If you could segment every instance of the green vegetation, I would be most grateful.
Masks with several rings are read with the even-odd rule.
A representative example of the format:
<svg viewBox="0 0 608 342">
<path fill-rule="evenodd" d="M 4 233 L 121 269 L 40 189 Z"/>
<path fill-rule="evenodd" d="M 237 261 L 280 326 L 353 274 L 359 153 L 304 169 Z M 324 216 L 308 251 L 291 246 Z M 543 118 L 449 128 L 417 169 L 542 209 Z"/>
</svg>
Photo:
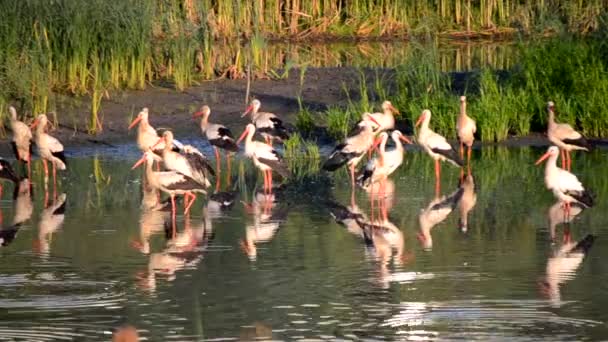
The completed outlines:
<svg viewBox="0 0 608 342">
<path fill-rule="evenodd" d="M 387 61 L 387 53 L 377 53 L 375 49 L 363 47 L 355 54 L 345 54 L 328 47 L 272 47 L 267 40 L 287 38 L 413 36 L 436 34 L 479 36 L 519 32 L 523 34 L 573 32 L 584 34 L 602 29 L 602 15 L 608 6 L 604 0 L 564 1 L 443 0 L 439 1 L 367 0 L 350 1 L 316 0 L 311 1 L 291 0 L 230 1 L 198 0 L 171 1 L 163 0 L 135 0 L 115 1 L 93 0 L 61 0 L 52 2 L 38 1 L 1 2 L 0 8 L 0 114 L 5 115 L 7 103 L 20 102 L 20 112 L 31 115 L 56 109 L 57 94 L 86 96 L 90 102 L 89 133 L 95 133 L 103 129 L 102 99 L 110 96 L 112 89 L 141 89 L 153 80 L 165 80 L 177 90 L 182 90 L 200 80 L 222 77 L 244 77 L 249 67 L 255 76 L 278 75 L 273 69 L 301 66 L 339 65 L 343 63 L 385 66 L 403 60 L 398 55 Z M 456 65 L 455 70 L 471 67 L 471 61 L 457 52 L 453 60 L 440 62 Z M 488 63 L 504 63 L 505 59 L 497 59 Z M 241 44 L 240 38 L 245 38 L 248 44 Z M 382 49 L 395 49 L 384 45 Z"/>
<path fill-rule="evenodd" d="M 291 174 L 292 178 L 291 180 L 300 181 L 318 176 L 320 165 L 321 157 L 318 145 L 313 141 L 304 140 L 297 132 L 291 135 L 289 139 L 284 142 L 284 156 Z"/>
<path fill-rule="evenodd" d="M 423 109 L 430 108 L 433 114 L 431 125 L 434 130 L 450 138 L 456 138 L 455 121 L 459 108 L 458 95 L 467 95 L 467 113 L 476 120 L 480 137 L 483 141 L 501 141 L 512 135 L 526 135 L 532 132 L 544 132 L 546 127 L 546 103 L 550 100 L 555 101 L 559 121 L 569 123 L 589 137 L 608 136 L 608 100 L 605 95 L 608 91 L 608 61 L 605 57 L 606 42 L 592 39 L 575 42 L 561 39 L 536 46 L 521 45 L 519 49 L 519 62 L 508 69 L 499 72 L 488 66 L 468 74 L 464 80 L 460 79 L 464 89 L 453 88 L 456 76 L 463 79 L 463 75 L 448 74 L 441 71 L 439 55 L 434 49 L 414 49 L 402 65 L 396 68 L 394 84 L 395 90 L 389 93 L 387 86 L 376 76 L 374 84 L 379 84 L 376 94 L 370 94 L 365 86 L 369 81 L 364 78 L 360 80 L 360 97 L 357 103 L 351 103 L 345 108 L 330 107 L 325 113 L 327 130 L 330 135 L 338 139 L 343 138 L 349 128 L 372 103 L 378 104 L 387 97 L 414 123 Z"/>
</svg>

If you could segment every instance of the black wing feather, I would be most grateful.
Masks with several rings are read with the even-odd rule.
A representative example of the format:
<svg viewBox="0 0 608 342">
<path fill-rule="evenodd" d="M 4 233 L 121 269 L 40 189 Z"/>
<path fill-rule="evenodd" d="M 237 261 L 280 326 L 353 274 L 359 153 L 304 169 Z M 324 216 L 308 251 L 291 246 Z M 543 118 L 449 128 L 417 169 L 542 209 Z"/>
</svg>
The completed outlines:
<svg viewBox="0 0 608 342">
<path fill-rule="evenodd" d="M 290 176 L 290 172 L 287 167 L 282 161 L 283 160 L 273 160 L 261 158 L 257 158 L 260 163 L 267 165 L 279 173 L 282 177 L 286 178 Z M 273 151 L 273 153 L 277 154 L 276 151 Z"/>
<path fill-rule="evenodd" d="M 10 163 L 4 159 L 0 159 L 0 168 L 1 166 L 0 173 L 0 177 L 3 178 L 13 181 L 15 183 L 19 182 L 19 178 L 14 171 Z"/>
<path fill-rule="evenodd" d="M 67 168 L 67 163 L 66 158 L 64 152 L 65 151 L 59 151 L 57 152 L 52 152 L 52 155 L 57 158 L 61 160 L 66 166 Z"/>
<path fill-rule="evenodd" d="M 197 153 L 186 153 L 185 156 L 189 163 L 196 169 L 201 169 L 205 170 L 211 174 L 212 176 L 216 176 L 215 171 L 211 165 L 208 162 L 207 158 Z"/>
<path fill-rule="evenodd" d="M 455 164 L 460 167 L 464 165 L 462 160 L 458 154 L 453 148 L 447 149 L 445 149 L 433 148 L 432 151 L 443 156 L 451 162 Z"/>
<path fill-rule="evenodd" d="M 585 137 L 582 137 L 578 139 L 567 139 L 561 140 L 566 144 L 577 146 L 591 150 L 592 147 Z"/>
</svg>

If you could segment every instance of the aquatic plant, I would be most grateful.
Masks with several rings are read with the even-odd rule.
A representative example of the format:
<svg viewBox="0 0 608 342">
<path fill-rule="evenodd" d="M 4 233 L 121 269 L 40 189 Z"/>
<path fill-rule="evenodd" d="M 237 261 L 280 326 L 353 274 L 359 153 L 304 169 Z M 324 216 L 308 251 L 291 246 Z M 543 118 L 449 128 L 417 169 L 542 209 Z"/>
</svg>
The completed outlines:
<svg viewBox="0 0 608 342">
<path fill-rule="evenodd" d="M 320 167 L 320 153 L 318 145 L 313 141 L 304 140 L 299 133 L 293 133 L 288 140 L 284 142 L 284 154 L 285 159 L 288 163 L 288 167 L 291 173 L 292 180 L 298 181 L 306 178 L 315 177 L 318 175 Z"/>
</svg>

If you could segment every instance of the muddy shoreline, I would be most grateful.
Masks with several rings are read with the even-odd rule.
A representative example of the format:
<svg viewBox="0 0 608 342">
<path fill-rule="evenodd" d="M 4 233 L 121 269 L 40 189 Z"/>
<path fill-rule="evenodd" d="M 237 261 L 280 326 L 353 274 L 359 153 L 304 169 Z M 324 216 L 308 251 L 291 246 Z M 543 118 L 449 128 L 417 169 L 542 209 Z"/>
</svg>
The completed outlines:
<svg viewBox="0 0 608 342">
<path fill-rule="evenodd" d="M 51 132 L 63 142 L 67 150 L 76 150 L 80 148 L 113 147 L 124 145 L 135 141 L 136 131 L 127 131 L 130 120 L 144 107 L 148 107 L 150 111 L 150 122 L 156 129 L 171 129 L 179 137 L 186 140 L 202 139 L 197 120 L 192 119 L 192 114 L 203 104 L 209 105 L 212 110 L 211 121 L 227 125 L 235 135 L 240 133 L 249 120 L 240 116 L 246 107 L 245 97 L 248 82 L 243 79 L 221 79 L 213 81 L 205 81 L 182 92 L 175 91 L 170 85 L 152 84 L 142 91 L 124 91 L 111 93 L 109 98 L 103 100 L 100 115 L 103 121 L 103 131 L 96 135 L 88 135 L 87 124 L 90 102 L 87 97 L 77 98 L 58 95 L 56 100 L 58 111 L 59 125 Z M 293 124 L 299 110 L 298 95 L 302 98 L 304 106 L 313 111 L 321 111 L 330 106 L 345 106 L 350 98 L 356 101 L 358 97 L 359 68 L 335 67 L 333 68 L 311 68 L 306 71 L 305 81 L 301 87 L 298 72 L 291 72 L 288 78 L 275 80 L 257 79 L 251 82 L 251 96 L 262 101 L 262 110 L 276 113 L 288 123 Z M 542 133 L 535 133 L 522 137 L 511 137 L 504 141 L 496 143 L 477 143 L 477 146 L 503 146 L 512 147 L 535 146 L 546 146 L 548 142 Z M 314 138 L 321 145 L 330 145 L 334 142 L 324 133 L 323 123 L 319 122 Z M 370 82 L 378 71 L 389 80 L 393 71 L 387 69 L 368 69 Z M 413 134 L 411 122 L 400 120 L 397 126 L 407 134 Z M 3 141 L 2 156 L 12 156 L 6 137 Z M 608 139 L 592 139 L 598 145 L 608 145 Z M 345 86 L 350 91 L 348 96 L 344 90 Z"/>
</svg>

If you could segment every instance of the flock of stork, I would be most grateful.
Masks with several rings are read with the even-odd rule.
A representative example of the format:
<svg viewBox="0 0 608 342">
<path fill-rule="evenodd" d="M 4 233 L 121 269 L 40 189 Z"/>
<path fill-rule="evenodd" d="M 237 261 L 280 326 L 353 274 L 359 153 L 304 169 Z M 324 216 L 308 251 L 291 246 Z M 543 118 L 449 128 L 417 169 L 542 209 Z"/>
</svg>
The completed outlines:
<svg viewBox="0 0 608 342">
<path fill-rule="evenodd" d="M 251 121 L 237 141 L 227 126 L 209 122 L 210 108 L 205 105 L 192 117 L 201 117 L 200 126 L 202 133 L 215 150 L 216 171 L 205 155 L 194 146 L 182 144 L 175 140 L 171 131 L 166 131 L 161 135 L 149 124 L 148 109 L 144 108 L 130 124 L 129 129 L 138 125 L 137 143 L 144 155 L 133 167 L 146 162 L 146 181 L 154 188 L 168 194 L 172 202 L 172 212 L 175 217 L 175 196 L 184 195 L 184 213 L 188 213 L 198 193 L 204 193 L 211 184 L 209 178 L 220 172 L 221 159 L 219 149 L 225 151 L 229 169 L 231 154 L 239 151 L 239 143 L 245 139 L 244 152 L 264 174 L 264 192 L 270 194 L 273 188 L 273 170 L 287 178 L 289 171 L 279 151 L 273 147 L 273 142 L 289 138 L 289 131 L 276 114 L 259 111 L 261 104 L 259 100 L 253 100 L 242 116 L 251 114 Z M 334 171 L 346 164 L 349 168 L 353 190 L 356 183 L 364 187 L 377 183 L 382 188 L 386 180 L 403 162 L 404 149 L 402 143 L 413 143 L 399 131 L 394 129 L 397 110 L 388 100 L 382 104 L 383 113 L 365 113 L 344 141 L 337 145 L 322 167 L 326 170 Z M 536 163 L 548 159 L 545 171 L 545 184 L 562 203 L 567 214 L 573 202 L 589 207 L 593 206 L 593 198 L 573 173 L 571 173 L 571 150 L 589 150 L 590 146 L 585 138 L 568 124 L 555 123 L 554 102 L 548 102 L 548 138 L 554 144 Z M 32 141 L 34 141 L 44 166 L 46 185 L 49 177 L 48 162 L 52 167 L 54 185 L 56 189 L 56 169 L 65 170 L 67 165 L 62 143 L 47 133 L 48 120 L 45 114 L 39 115 L 30 126 L 18 120 L 16 110 L 10 106 L 11 124 L 13 135 L 12 144 L 16 159 L 28 165 L 28 178 L 31 178 L 31 163 Z M 460 96 L 460 112 L 456 124 L 460 147 L 459 154 L 444 137 L 430 129 L 431 110 L 424 110 L 415 125 L 420 127 L 416 141 L 435 162 L 436 188 L 439 192 L 440 162 L 445 161 L 459 167 L 464 167 L 464 146 L 467 146 L 467 168 L 470 175 L 470 156 L 476 130 L 476 122 L 466 114 L 466 96 Z M 0 160 L 0 176 L 16 182 L 20 179 L 6 160 Z M 356 167 L 367 154 L 368 161 L 356 177 Z M 390 137 L 396 146 L 392 149 L 386 149 L 391 129 Z M 256 131 L 264 138 L 265 142 L 253 140 Z M 561 150 L 562 168 L 556 165 Z M 166 171 L 160 171 L 159 162 L 164 164 Z M 370 158 L 374 149 L 377 153 L 376 158 Z M 153 162 L 157 162 L 157 171 L 153 169 Z M 35 135 L 30 131 L 35 127 Z"/>
</svg>

